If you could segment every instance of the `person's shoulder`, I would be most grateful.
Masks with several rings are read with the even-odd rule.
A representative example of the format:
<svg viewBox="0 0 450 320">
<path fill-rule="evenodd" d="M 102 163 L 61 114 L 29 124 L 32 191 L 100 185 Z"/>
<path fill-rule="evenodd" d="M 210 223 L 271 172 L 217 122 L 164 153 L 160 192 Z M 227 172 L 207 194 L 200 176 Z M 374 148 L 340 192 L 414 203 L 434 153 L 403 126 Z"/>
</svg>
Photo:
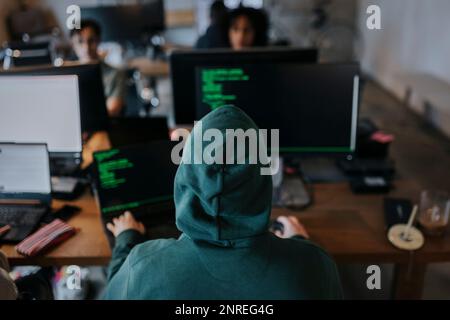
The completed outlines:
<svg viewBox="0 0 450 320">
<path fill-rule="evenodd" d="M 129 259 L 129 263 L 132 268 L 142 263 L 148 262 L 154 258 L 159 258 L 163 252 L 169 250 L 177 244 L 179 240 L 175 239 L 159 239 L 155 240 L 150 240 L 140 244 L 134 247 L 130 254 Z"/>
<path fill-rule="evenodd" d="M 307 256 L 309 261 L 321 262 L 323 264 L 330 265 L 334 265 L 334 261 L 327 251 L 320 246 L 314 242 L 306 239 L 293 237 L 294 238 L 282 239 L 276 240 L 281 246 L 285 246 L 289 251 L 296 252 L 296 256 L 302 257 Z"/>
</svg>

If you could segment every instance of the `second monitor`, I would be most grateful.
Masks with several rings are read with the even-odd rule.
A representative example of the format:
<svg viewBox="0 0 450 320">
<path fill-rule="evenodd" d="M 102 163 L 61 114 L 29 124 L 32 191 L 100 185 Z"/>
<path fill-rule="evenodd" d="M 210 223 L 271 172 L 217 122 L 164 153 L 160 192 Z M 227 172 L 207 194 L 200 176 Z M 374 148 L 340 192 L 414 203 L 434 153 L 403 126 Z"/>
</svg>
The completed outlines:
<svg viewBox="0 0 450 320">
<path fill-rule="evenodd" d="M 80 113 L 78 87 L 78 80 L 76 76 L 30 76 L 0 77 L 0 138 L 1 142 L 18 143 L 44 143 L 48 145 L 52 163 L 52 175 L 59 175 L 75 171 L 80 163 L 81 159 L 82 146 L 80 122 Z"/>
<path fill-rule="evenodd" d="M 209 112 L 224 105 L 231 104 L 243 109 L 261 129 L 279 129 L 280 153 L 313 154 L 335 154 L 348 155 L 354 153 L 356 145 L 356 132 L 358 112 L 359 68 L 358 64 L 308 64 L 306 58 L 300 55 L 287 56 L 283 50 L 271 50 L 262 55 L 256 55 L 252 51 L 236 54 L 232 51 L 227 54 L 205 53 L 176 54 L 172 59 L 172 70 L 174 94 L 175 114 L 177 123 L 190 123 L 201 118 Z"/>
<path fill-rule="evenodd" d="M 81 122 L 82 132 L 106 131 L 109 126 L 109 120 L 107 112 L 106 101 L 102 79 L 102 74 L 101 65 L 97 63 L 83 64 L 73 63 L 69 63 L 61 67 L 42 66 L 30 68 L 19 68 L 6 72 L 1 72 L 0 77 L 7 76 L 50 76 L 73 75 L 78 76 L 79 98 L 80 102 Z"/>
<path fill-rule="evenodd" d="M 276 65 L 284 65 L 316 63 L 318 59 L 318 51 L 315 49 L 291 49 L 279 48 L 261 49 L 248 49 L 244 51 L 234 51 L 226 49 L 188 51 L 180 51 L 172 53 L 170 57 L 171 72 L 173 91 L 173 99 L 175 116 L 177 124 L 189 124 L 198 119 L 195 111 L 196 99 L 196 90 L 199 84 L 195 81 L 198 68 L 238 68 L 244 64 L 253 66 L 256 68 L 269 64 Z M 232 103 L 233 101 L 228 99 L 227 102 Z"/>
</svg>

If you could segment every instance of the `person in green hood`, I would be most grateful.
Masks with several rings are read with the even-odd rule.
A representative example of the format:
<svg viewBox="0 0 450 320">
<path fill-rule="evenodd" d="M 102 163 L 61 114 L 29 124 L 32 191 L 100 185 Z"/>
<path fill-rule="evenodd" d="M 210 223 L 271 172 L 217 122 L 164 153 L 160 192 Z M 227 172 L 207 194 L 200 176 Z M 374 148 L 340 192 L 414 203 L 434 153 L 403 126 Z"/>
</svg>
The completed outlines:
<svg viewBox="0 0 450 320">
<path fill-rule="evenodd" d="M 165 239 L 145 241 L 143 225 L 135 220 L 129 211 L 106 226 L 117 238 L 108 272 L 108 283 L 104 299 L 234 299 L 342 299 L 342 291 L 335 263 L 326 252 L 310 241 L 304 228 L 295 217 L 280 217 L 278 221 L 284 225 L 284 231 L 273 234 L 269 229 L 272 200 L 272 176 L 260 174 L 263 164 L 196 164 L 185 161 L 184 155 L 175 177 L 174 198 L 176 209 L 176 226 L 182 233 L 178 239 Z M 214 128 L 223 132 L 227 129 L 258 129 L 254 122 L 239 108 L 232 106 L 225 106 L 212 111 L 202 119 L 202 130 Z M 193 148 L 193 137 L 200 130 L 197 123 L 187 140 L 184 151 L 202 152 L 205 148 Z"/>
</svg>

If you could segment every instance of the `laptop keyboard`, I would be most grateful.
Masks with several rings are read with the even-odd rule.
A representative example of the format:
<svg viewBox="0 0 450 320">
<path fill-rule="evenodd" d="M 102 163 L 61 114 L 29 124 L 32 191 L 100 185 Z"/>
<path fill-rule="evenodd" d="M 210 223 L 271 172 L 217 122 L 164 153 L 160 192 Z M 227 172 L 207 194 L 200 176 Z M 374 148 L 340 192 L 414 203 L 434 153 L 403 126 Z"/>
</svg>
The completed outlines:
<svg viewBox="0 0 450 320">
<path fill-rule="evenodd" d="M 0 225 L 9 225 L 13 226 L 30 225 L 36 225 L 46 212 L 47 208 L 44 206 L 33 206 L 11 205 L 0 205 Z"/>
</svg>

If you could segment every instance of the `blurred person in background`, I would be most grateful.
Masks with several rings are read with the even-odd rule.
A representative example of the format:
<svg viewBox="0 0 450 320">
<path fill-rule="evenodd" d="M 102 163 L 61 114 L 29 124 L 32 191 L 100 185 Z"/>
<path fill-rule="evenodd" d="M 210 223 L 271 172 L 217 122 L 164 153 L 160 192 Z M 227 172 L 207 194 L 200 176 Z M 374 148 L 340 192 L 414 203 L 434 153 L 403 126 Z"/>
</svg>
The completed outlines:
<svg viewBox="0 0 450 320">
<path fill-rule="evenodd" d="M 229 46 L 234 50 L 240 50 L 252 47 L 263 47 L 268 45 L 268 38 L 269 20 L 265 11 L 258 9 L 241 6 L 229 12 L 227 31 L 228 29 L 228 36 Z"/>
<path fill-rule="evenodd" d="M 228 8 L 224 5 L 223 0 L 217 0 L 212 3 L 210 10 L 210 25 L 207 29 L 205 33 L 197 40 L 195 47 L 199 49 L 222 48 L 229 47 L 229 44 L 227 38 L 227 29 L 226 27 L 228 15 Z"/>
<path fill-rule="evenodd" d="M 108 112 L 111 117 L 116 117 L 122 114 L 125 103 L 126 77 L 124 71 L 117 69 L 103 61 L 103 60 L 99 54 L 98 48 L 101 40 L 101 28 L 99 24 L 92 20 L 83 20 L 81 23 L 81 28 L 72 30 L 70 35 L 74 51 L 78 60 L 83 63 L 100 62 L 102 67 L 103 81 Z"/>
</svg>

